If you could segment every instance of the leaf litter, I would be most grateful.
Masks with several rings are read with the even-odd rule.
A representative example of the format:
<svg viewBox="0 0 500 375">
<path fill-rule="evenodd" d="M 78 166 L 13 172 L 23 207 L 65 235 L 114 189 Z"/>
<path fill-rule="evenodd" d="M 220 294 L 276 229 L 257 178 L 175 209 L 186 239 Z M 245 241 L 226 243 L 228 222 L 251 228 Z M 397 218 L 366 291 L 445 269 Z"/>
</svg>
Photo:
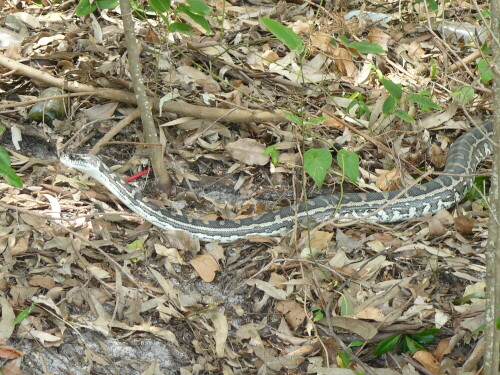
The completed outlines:
<svg viewBox="0 0 500 375">
<path fill-rule="evenodd" d="M 449 366 L 459 370 L 481 335 L 477 331 L 483 322 L 486 225 L 485 207 L 477 202 L 461 204 L 458 214 L 445 213 L 392 226 L 360 224 L 342 230 L 331 225 L 310 234 L 298 228 L 299 248 L 288 237 L 280 242 L 262 237 L 227 245 L 203 244 L 182 232 L 160 232 L 132 214 L 124 215 L 123 206 L 93 181 L 72 174 L 57 163 L 37 165 L 32 154 L 48 158 L 24 120 L 22 108 L 3 115 L 18 143 L 22 139 L 15 166 L 29 166 L 23 190 L 0 183 L 0 255 L 2 259 L 0 341 L 2 358 L 11 361 L 3 367 L 4 373 L 41 373 L 42 367 L 55 374 L 116 372 L 121 374 L 278 373 L 350 374 L 354 370 L 377 374 L 416 373 L 417 363 L 433 374 Z M 339 132 L 342 123 L 332 118 L 313 129 L 321 137 L 338 141 L 362 155 L 362 186 L 381 191 L 407 186 L 410 172 L 402 171 L 400 161 L 420 167 L 428 157 L 439 168 L 449 145 L 468 121 L 443 90 L 434 90 L 436 101 L 449 104 L 446 110 L 418 113 L 415 106 L 407 105 L 408 113 L 421 119 L 419 127 L 408 127 L 382 111 L 387 95 L 372 73 L 375 65 L 387 78 L 406 87 L 427 87 L 433 65 L 455 72 L 454 81 L 470 82 L 471 63 L 463 70 L 442 66 L 442 46 L 433 42 L 433 34 L 419 22 L 437 16 L 412 5 L 400 11 L 368 1 L 366 16 L 387 15 L 391 23 L 342 18 L 355 4 L 342 4 L 330 14 L 309 5 L 276 4 L 272 7 L 210 2 L 217 13 L 227 4 L 223 38 L 177 35 L 177 49 L 153 51 L 144 43 L 143 68 L 159 79 L 147 81 L 206 107 L 301 110 L 300 100 L 304 98 L 310 118 L 330 112 L 349 122 L 356 118 L 363 136 Z M 244 217 L 271 210 L 304 194 L 299 165 L 303 151 L 322 143 L 291 124 L 249 123 L 245 125 L 166 115 L 159 119 L 172 171 L 180 186 L 163 204 L 187 215 L 205 211 L 208 219 Z M 108 47 L 120 41 L 123 35 L 116 12 L 103 12 L 102 43 L 91 32 L 91 19 L 80 21 L 63 10 L 42 14 L 41 9 L 25 5 L 26 15 L 40 23 L 32 28 L 36 39 L 22 41 L 25 48 L 11 47 L 4 53 L 12 59 L 21 56 L 59 65 L 59 76 L 74 69 L 77 82 L 128 88 L 128 79 L 121 71 L 127 57 Z M 111 129 L 130 108 L 89 98 L 76 99 L 72 120 L 37 129 L 39 139 L 59 145 L 64 135 L 74 134 L 73 147 L 81 147 Z M 252 43 L 267 34 L 260 26 L 259 17 L 276 17 L 302 37 L 315 51 L 301 62 L 275 40 Z M 390 356 L 373 357 L 375 345 L 393 335 L 415 333 L 434 327 L 442 328 L 436 342 L 410 356 L 393 351 Z M 148 166 L 141 144 L 136 149 L 110 145 L 105 154 L 125 162 L 119 172 L 136 172 Z M 339 32 L 378 44 L 392 54 L 359 54 L 333 36 Z M 129 125 L 115 140 L 123 142 L 142 142 L 141 128 Z M 11 74 L 4 84 L 28 99 L 36 96 L 36 85 L 27 90 L 16 86 L 17 76 Z M 475 47 L 462 39 L 446 39 L 465 59 Z M 364 345 L 352 348 L 351 362 L 339 367 L 343 346 L 361 340 Z M 263 150 L 274 143 L 280 152 L 278 167 L 271 166 Z M 455 2 L 449 2 L 447 12 L 472 22 L 473 8 L 465 16 Z M 320 194 L 329 194 L 342 179 L 330 173 Z M 366 141 L 371 136 L 391 148 L 392 156 Z M 472 111 L 488 102 L 483 91 L 475 96 Z M 16 326 L 12 322 L 34 302 L 36 308 Z M 355 92 L 372 106 L 370 113 L 362 113 L 363 102 L 353 99 Z M 438 87 L 450 86 L 449 76 L 441 74 Z M 140 187 L 156 199 L 159 195 L 151 185 Z M 309 182 L 307 195 L 320 193 Z M 71 24 L 71 32 L 64 31 L 62 19 Z M 457 304 L 449 303 L 470 295 L 475 296 Z M 177 202 L 189 202 L 176 209 Z"/>
</svg>

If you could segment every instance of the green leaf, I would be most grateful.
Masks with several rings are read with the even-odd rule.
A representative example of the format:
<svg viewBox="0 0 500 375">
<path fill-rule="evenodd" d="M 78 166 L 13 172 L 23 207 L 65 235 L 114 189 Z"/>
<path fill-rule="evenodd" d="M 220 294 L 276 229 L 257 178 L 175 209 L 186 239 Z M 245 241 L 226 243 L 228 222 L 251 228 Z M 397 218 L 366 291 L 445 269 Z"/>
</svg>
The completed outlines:
<svg viewBox="0 0 500 375">
<path fill-rule="evenodd" d="M 342 350 L 338 352 L 338 356 L 340 360 L 340 363 L 338 363 L 338 366 L 342 368 L 349 368 L 351 364 L 351 362 L 349 354 Z"/>
<path fill-rule="evenodd" d="M 265 155 L 270 155 L 272 164 L 276 166 L 278 164 L 279 160 L 279 154 L 277 150 L 275 145 L 265 148 L 267 149 L 262 153 Z"/>
<path fill-rule="evenodd" d="M 474 97 L 474 89 L 471 87 L 462 87 L 462 88 L 456 91 L 451 94 L 452 98 L 456 99 L 460 105 L 465 105 L 471 101 Z"/>
<path fill-rule="evenodd" d="M 90 3 L 90 1 L 88 0 L 81 0 L 78 4 L 76 8 L 75 13 L 78 17 L 83 17 L 88 15 L 93 12 L 97 9 L 97 6 L 95 2 Z"/>
<path fill-rule="evenodd" d="M 170 0 L 150 0 L 149 2 L 152 7 L 159 13 L 164 13 L 170 9 L 171 5 L 171 4 Z"/>
<path fill-rule="evenodd" d="M 441 330 L 437 328 L 430 328 L 417 333 L 408 335 L 416 341 L 421 344 L 426 344 L 431 343 L 435 341 L 435 335 Z"/>
<path fill-rule="evenodd" d="M 477 67 L 478 73 L 480 76 L 482 83 L 486 83 L 492 80 L 493 78 L 493 73 L 490 65 L 491 59 L 492 58 L 488 58 L 486 59 L 479 59 Z"/>
<path fill-rule="evenodd" d="M 114 9 L 118 7 L 119 5 L 119 1 L 117 0 L 97 0 L 97 8 L 100 9 Z"/>
<path fill-rule="evenodd" d="M 379 44 L 373 43 L 366 41 L 362 41 L 360 42 L 352 42 L 348 44 L 347 45 L 347 46 L 356 50 L 360 53 L 363 54 L 385 54 L 386 52 Z"/>
<path fill-rule="evenodd" d="M 314 307 L 311 311 L 313 314 L 313 321 L 315 322 L 319 321 L 324 318 L 324 314 L 323 310 L 319 307 Z"/>
<path fill-rule="evenodd" d="M 398 109 L 394 111 L 394 114 L 401 119 L 407 122 L 411 123 L 415 122 L 414 118 L 410 116 L 407 112 L 403 111 L 403 110 Z"/>
<path fill-rule="evenodd" d="M 190 12 L 186 12 L 185 14 L 189 16 L 192 20 L 204 28 L 207 35 L 211 34 L 211 27 L 208 21 L 202 16 L 200 16 Z"/>
<path fill-rule="evenodd" d="M 489 180 L 489 176 L 476 176 L 474 179 L 473 184 L 471 188 L 466 194 L 464 198 L 465 199 L 471 201 L 472 201 L 483 198 L 486 196 L 486 185 L 488 184 L 484 183 Z"/>
<path fill-rule="evenodd" d="M 35 304 L 32 303 L 27 309 L 25 309 L 19 313 L 12 323 L 14 326 L 20 323 L 29 316 L 35 307 Z"/>
<path fill-rule="evenodd" d="M 421 349 L 417 349 L 417 343 L 408 336 L 405 336 L 405 340 L 406 346 L 408 350 L 411 354 L 415 354 L 416 352 L 420 350 Z"/>
<path fill-rule="evenodd" d="M 345 316 L 352 315 L 354 312 L 353 306 L 351 300 L 345 295 L 343 293 L 340 299 L 340 314 L 341 316 Z"/>
<path fill-rule="evenodd" d="M 337 162 L 339 166 L 343 172 L 352 183 L 356 183 L 358 179 L 359 175 L 359 162 L 360 160 L 358 155 L 354 152 L 342 149 L 337 152 Z"/>
<path fill-rule="evenodd" d="M 360 347 L 364 345 L 365 343 L 361 341 L 355 341 L 351 342 L 348 346 L 350 348 L 356 347 Z"/>
<path fill-rule="evenodd" d="M 398 100 L 402 99 L 402 86 L 401 84 L 397 84 L 393 82 L 390 80 L 384 78 L 380 80 L 380 81 L 384 87 L 389 93 L 392 96 Z"/>
<path fill-rule="evenodd" d="M 199 15 L 204 16 L 208 15 L 212 13 L 212 9 L 205 2 L 201 0 L 188 0 L 189 8 L 192 12 Z"/>
<path fill-rule="evenodd" d="M 453 300 L 453 302 L 451 302 L 455 305 L 461 305 L 470 301 L 475 298 L 484 299 L 485 297 L 485 293 L 483 292 L 475 292 L 461 298 Z"/>
<path fill-rule="evenodd" d="M 327 119 L 328 119 L 328 116 L 320 116 L 322 117 L 318 117 L 310 119 L 307 122 L 306 120 L 306 125 L 316 125 L 322 122 Z"/>
<path fill-rule="evenodd" d="M 174 22 L 169 25 L 168 30 L 170 32 L 181 32 L 187 35 L 192 35 L 194 34 L 190 25 L 185 23 L 179 22 Z"/>
<path fill-rule="evenodd" d="M 0 147 L 0 174 L 5 180 L 8 184 L 14 187 L 19 188 L 23 187 L 23 181 L 15 172 L 11 167 L 10 158 L 8 154 L 4 149 Z"/>
<path fill-rule="evenodd" d="M 287 119 L 291 122 L 295 124 L 295 125 L 302 126 L 304 122 L 302 118 L 291 113 L 287 112 L 284 113 L 284 114 Z"/>
<path fill-rule="evenodd" d="M 397 101 L 395 97 L 391 96 L 388 96 L 385 100 L 382 107 L 382 112 L 387 116 L 393 113 L 397 105 Z"/>
<path fill-rule="evenodd" d="M 304 168 L 306 172 L 314 181 L 317 187 L 321 188 L 322 185 L 327 173 L 331 166 L 332 162 L 332 156 L 329 150 L 322 148 L 320 149 L 313 149 L 309 150 L 304 153 Z"/>
<path fill-rule="evenodd" d="M 408 99 L 409 102 L 413 102 L 416 103 L 421 106 L 422 109 L 425 110 L 432 109 L 439 110 L 442 108 L 441 107 L 430 99 L 422 95 L 426 95 L 423 93 L 419 94 L 412 94 Z"/>
<path fill-rule="evenodd" d="M 392 350 L 398 343 L 402 336 L 402 334 L 397 334 L 395 335 L 390 337 L 386 339 L 381 341 L 377 346 L 374 351 L 374 355 L 379 356 L 384 354 Z"/>
<path fill-rule="evenodd" d="M 500 317 L 496 319 L 496 328 L 500 330 Z"/>
<path fill-rule="evenodd" d="M 266 17 L 262 17 L 260 20 L 273 35 L 277 38 L 291 50 L 296 52 L 300 53 L 304 50 L 304 46 L 302 41 L 300 37 L 292 30 L 278 22 Z"/>
</svg>

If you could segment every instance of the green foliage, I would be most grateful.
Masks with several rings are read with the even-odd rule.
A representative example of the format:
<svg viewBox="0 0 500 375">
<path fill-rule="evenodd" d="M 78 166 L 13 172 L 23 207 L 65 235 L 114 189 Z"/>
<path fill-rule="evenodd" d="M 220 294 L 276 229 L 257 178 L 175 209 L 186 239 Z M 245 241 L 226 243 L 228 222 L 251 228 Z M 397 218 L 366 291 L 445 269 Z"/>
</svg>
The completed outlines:
<svg viewBox="0 0 500 375">
<path fill-rule="evenodd" d="M 374 353 L 377 357 L 392 350 L 397 346 L 400 353 L 409 352 L 413 354 L 421 350 L 425 350 L 424 346 L 435 341 L 435 336 L 440 330 L 436 328 L 431 328 L 415 334 L 402 334 L 402 333 L 394 335 L 380 342 L 375 349 Z"/>
<path fill-rule="evenodd" d="M 275 145 L 274 145 L 267 147 L 265 151 L 262 153 L 265 155 L 270 155 L 272 164 L 275 166 L 278 164 L 279 158 L 279 154 Z"/>
<path fill-rule="evenodd" d="M 18 176 L 12 168 L 10 158 L 8 154 L 4 149 L 0 147 L 0 174 L 5 180 L 9 184 L 14 187 L 19 188 L 23 187 L 23 183 L 22 179 Z"/>
<path fill-rule="evenodd" d="M 473 184 L 471 188 L 466 194 L 464 198 L 465 199 L 470 201 L 474 201 L 485 197 L 487 192 L 486 193 L 485 186 L 486 186 L 485 182 L 489 180 L 489 176 L 476 176 L 474 179 Z M 484 205 L 486 205 L 486 202 L 484 202 Z"/>
<path fill-rule="evenodd" d="M 453 300 L 452 303 L 455 305 L 461 305 L 471 301 L 473 299 L 477 298 L 484 299 L 485 297 L 485 293 L 483 292 L 475 292 L 458 299 Z"/>
<path fill-rule="evenodd" d="M 429 91 L 425 90 L 423 92 L 411 94 L 408 99 L 409 102 L 412 102 L 418 104 L 420 108 L 423 112 L 429 112 L 433 109 L 435 110 L 439 110 L 442 108 L 438 104 L 431 100 L 432 95 Z"/>
<path fill-rule="evenodd" d="M 83 17 L 88 15 L 98 9 L 114 9 L 119 6 L 119 0 L 98 0 L 90 2 L 90 0 L 81 0 L 78 4 L 76 8 L 75 14 L 79 17 Z"/>
<path fill-rule="evenodd" d="M 427 6 L 430 11 L 437 12 L 439 8 L 438 4 L 436 0 L 414 0 L 416 4 L 417 3 L 421 3 L 426 2 L 427 4 Z"/>
<path fill-rule="evenodd" d="M 358 179 L 359 175 L 359 168 L 360 160 L 359 156 L 355 152 L 349 151 L 343 149 L 339 149 L 337 155 L 337 162 L 340 168 L 347 177 L 352 183 L 356 183 Z"/>
<path fill-rule="evenodd" d="M 393 114 L 405 121 L 410 122 L 414 122 L 414 119 L 405 111 L 401 109 L 397 109 L 398 104 L 401 100 L 403 96 L 403 92 L 402 85 L 394 82 L 388 79 L 384 78 L 381 72 L 377 68 L 373 67 L 380 83 L 382 84 L 387 91 L 389 95 L 385 100 L 382 107 L 382 113 L 387 116 Z"/>
<path fill-rule="evenodd" d="M 473 98 L 475 93 L 473 88 L 465 86 L 454 92 L 450 95 L 461 105 L 465 105 L 470 102 Z"/>
<path fill-rule="evenodd" d="M 144 8 L 141 4 L 131 1 L 132 8 L 139 14 L 152 14 L 149 10 L 154 11 L 168 26 L 168 32 L 181 32 L 187 34 L 193 34 L 193 30 L 189 24 L 182 22 L 169 23 L 169 18 L 165 16 L 165 13 L 172 13 L 177 14 L 182 13 L 186 15 L 203 28 L 206 34 L 211 34 L 211 28 L 209 23 L 206 18 L 212 13 L 212 9 L 202 0 L 188 0 L 186 4 L 177 3 L 173 7 L 170 0 L 149 0 L 149 4 Z M 76 8 L 76 15 L 80 17 L 86 16 L 98 9 L 116 9 L 119 5 L 119 0 L 96 0 L 91 2 L 90 0 L 80 0 Z"/>
<path fill-rule="evenodd" d="M 351 368 L 352 364 L 352 362 L 349 354 L 342 350 L 338 352 L 337 363 L 339 367 L 344 368 Z M 360 341 L 354 341 L 349 344 L 347 348 L 351 348 L 360 347 L 364 345 L 364 343 Z M 353 372 L 357 375 L 364 375 L 364 372 L 355 371 Z"/>
<path fill-rule="evenodd" d="M 353 315 L 354 311 L 353 306 L 351 301 L 346 295 L 342 294 L 340 298 L 340 315 L 342 316 L 346 316 Z"/>
<path fill-rule="evenodd" d="M 19 324 L 25 319 L 29 316 L 35 307 L 35 304 L 32 303 L 27 309 L 25 309 L 19 313 L 15 319 L 12 324 L 15 326 L 15 325 Z"/>
<path fill-rule="evenodd" d="M 313 321 L 316 322 L 317 322 L 324 318 L 324 312 L 322 308 L 320 307 L 315 307 L 311 309 L 311 311 L 313 314 Z"/>
<path fill-rule="evenodd" d="M 328 149 L 322 148 L 317 148 L 315 149 L 310 149 L 304 153 L 304 168 L 306 172 L 313 180 L 318 188 L 321 188 L 327 173 L 330 168 L 332 164 L 332 157 L 331 153 Z"/>
<path fill-rule="evenodd" d="M 358 42 L 352 42 L 347 44 L 347 47 L 351 48 L 355 50 L 360 54 L 385 54 L 386 52 L 379 44 L 373 43 L 366 41 L 362 41 Z"/>
<path fill-rule="evenodd" d="M 371 112 L 365 101 L 365 99 L 362 94 L 358 92 L 355 92 L 349 96 L 348 97 L 352 100 L 346 109 L 348 111 L 356 105 L 358 105 L 358 108 L 356 108 L 356 114 L 360 117 L 367 113 L 368 117 L 371 113 Z"/>
<path fill-rule="evenodd" d="M 300 37 L 292 30 L 278 22 L 266 17 L 262 17 L 260 20 L 266 27 L 269 31 L 292 51 L 300 53 L 304 51 L 304 46 L 302 41 Z"/>
<path fill-rule="evenodd" d="M 477 68 L 478 73 L 480 76 L 481 81 L 484 83 L 490 82 L 493 78 L 493 72 L 491 66 L 490 66 L 492 59 L 488 57 L 489 58 L 483 58 L 478 61 Z"/>
</svg>

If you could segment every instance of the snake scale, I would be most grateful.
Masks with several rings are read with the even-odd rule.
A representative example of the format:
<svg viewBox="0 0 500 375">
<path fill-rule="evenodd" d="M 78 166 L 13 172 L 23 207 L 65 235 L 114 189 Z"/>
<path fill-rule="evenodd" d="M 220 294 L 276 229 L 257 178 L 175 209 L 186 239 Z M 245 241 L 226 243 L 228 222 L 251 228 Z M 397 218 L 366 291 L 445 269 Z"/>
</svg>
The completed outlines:
<svg viewBox="0 0 500 375">
<path fill-rule="evenodd" d="M 151 202 L 139 192 L 123 182 L 97 156 L 82 154 L 66 154 L 61 156 L 62 163 L 89 175 L 102 184 L 133 211 L 156 226 L 168 230 L 186 230 L 203 241 L 231 242 L 249 236 L 274 236 L 293 226 L 296 220 L 300 222 L 310 219 L 321 221 L 331 217 L 342 218 L 361 218 L 370 214 L 368 220 L 378 222 L 397 222 L 446 209 L 460 201 L 471 186 L 473 181 L 472 175 L 481 161 L 491 154 L 493 147 L 490 139 L 493 131 L 491 122 L 487 122 L 463 134 L 451 147 L 448 154 L 444 173 L 431 181 L 420 185 L 416 185 L 407 190 L 398 190 L 386 192 L 350 193 L 316 197 L 300 204 L 296 207 L 285 207 L 278 210 L 253 217 L 239 220 L 207 221 L 178 214 L 162 208 Z"/>
</svg>

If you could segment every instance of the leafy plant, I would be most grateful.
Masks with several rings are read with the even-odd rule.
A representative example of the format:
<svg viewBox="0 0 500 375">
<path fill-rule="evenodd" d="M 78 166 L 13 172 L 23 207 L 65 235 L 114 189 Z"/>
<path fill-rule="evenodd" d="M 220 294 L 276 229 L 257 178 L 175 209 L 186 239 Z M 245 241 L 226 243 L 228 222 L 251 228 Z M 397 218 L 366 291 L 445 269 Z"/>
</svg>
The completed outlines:
<svg viewBox="0 0 500 375">
<path fill-rule="evenodd" d="M 266 27 L 269 31 L 292 51 L 300 53 L 304 51 L 304 46 L 302 41 L 300 37 L 292 30 L 278 22 L 266 17 L 262 17 L 260 20 Z"/>
<path fill-rule="evenodd" d="M 0 147 L 0 174 L 5 180 L 9 184 L 14 187 L 19 188 L 23 187 L 23 181 L 14 171 L 11 166 L 10 156 L 8 154 L 4 149 Z"/>
<path fill-rule="evenodd" d="M 171 23 L 169 19 L 165 14 L 171 12 L 175 15 L 184 14 L 204 29 L 206 34 L 211 34 L 211 27 L 205 16 L 212 14 L 212 9 L 202 0 L 187 0 L 187 4 L 181 3 L 175 3 L 174 7 L 170 0 L 150 0 L 149 5 L 144 8 L 139 4 L 133 1 L 131 3 L 133 9 L 140 14 L 156 13 L 168 26 L 168 32 L 181 32 L 187 34 L 192 34 L 192 30 L 190 25 L 184 22 L 175 22 Z M 86 16 L 98 9 L 116 9 L 119 5 L 119 0 L 80 0 L 76 9 L 76 15 L 80 17 Z"/>
<path fill-rule="evenodd" d="M 403 353 L 408 351 L 413 354 L 421 350 L 426 350 L 424 346 L 435 341 L 435 336 L 440 330 L 436 328 L 431 328 L 415 334 L 402 334 L 402 333 L 394 335 L 380 342 L 375 349 L 374 353 L 377 357 L 386 353 L 398 346 L 398 351 Z"/>
<path fill-rule="evenodd" d="M 313 307 L 311 310 L 311 311 L 313 314 L 313 321 L 316 322 L 317 322 L 324 318 L 324 312 L 322 308 L 320 307 Z"/>
<path fill-rule="evenodd" d="M 433 109 L 435 110 L 439 110 L 442 108 L 438 104 L 431 100 L 432 95 L 428 90 L 424 90 L 419 93 L 414 93 L 409 96 L 408 101 L 411 102 L 415 103 L 419 106 L 421 111 L 425 112 L 429 112 Z"/>
<path fill-rule="evenodd" d="M 351 368 L 353 363 L 352 362 L 348 353 L 342 350 L 338 352 L 337 361 L 337 365 L 342 368 Z M 364 345 L 364 343 L 360 341 L 354 341 L 348 345 L 348 348 L 351 348 L 360 347 Z M 354 371 L 355 374 L 359 375 L 363 375 L 365 373 L 358 371 Z"/>
<path fill-rule="evenodd" d="M 19 313 L 12 323 L 14 326 L 21 323 L 21 322 L 29 316 L 35 307 L 35 304 L 32 303 L 27 309 L 25 309 Z"/>
<path fill-rule="evenodd" d="M 359 92 L 356 92 L 352 94 L 347 97 L 352 100 L 346 109 L 348 111 L 356 105 L 358 105 L 355 112 L 357 116 L 361 117 L 362 116 L 366 114 L 369 116 L 371 112 L 367 104 L 366 104 L 364 96 Z"/>
</svg>

